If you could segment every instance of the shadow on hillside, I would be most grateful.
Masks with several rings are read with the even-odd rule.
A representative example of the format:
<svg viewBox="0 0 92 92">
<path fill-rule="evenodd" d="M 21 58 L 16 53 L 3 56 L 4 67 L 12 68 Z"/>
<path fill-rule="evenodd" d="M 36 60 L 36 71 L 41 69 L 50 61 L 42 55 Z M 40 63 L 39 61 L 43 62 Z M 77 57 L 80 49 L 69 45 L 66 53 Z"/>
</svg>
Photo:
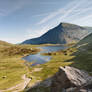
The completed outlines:
<svg viewBox="0 0 92 92">
<path fill-rule="evenodd" d="M 49 78 L 48 78 L 40 82 L 36 83 L 33 87 L 29 88 L 28 87 L 26 92 L 50 92 L 50 87 L 52 79 L 52 77 L 51 77 Z"/>
<path fill-rule="evenodd" d="M 74 58 L 64 61 L 67 62 L 72 62 L 70 61 L 74 62 L 69 66 L 75 67 L 79 69 L 85 70 L 86 71 L 90 73 L 92 73 L 92 53 L 88 51 L 88 52 L 84 50 L 82 51 L 78 50 L 78 51 L 73 53 L 73 54 L 70 55 L 75 57 Z M 28 92 L 50 92 L 50 86 L 52 79 L 54 75 L 53 76 L 43 81 L 39 82 L 34 86 L 27 91 Z"/>
<path fill-rule="evenodd" d="M 79 69 L 80 69 L 84 70 L 88 72 L 92 72 L 92 53 L 88 51 L 84 50 L 80 51 L 79 49 L 78 51 L 73 53 L 74 54 L 70 55 L 75 57 L 71 59 L 64 62 L 72 62 L 70 61 L 74 62 L 69 66 L 75 67 Z"/>
</svg>

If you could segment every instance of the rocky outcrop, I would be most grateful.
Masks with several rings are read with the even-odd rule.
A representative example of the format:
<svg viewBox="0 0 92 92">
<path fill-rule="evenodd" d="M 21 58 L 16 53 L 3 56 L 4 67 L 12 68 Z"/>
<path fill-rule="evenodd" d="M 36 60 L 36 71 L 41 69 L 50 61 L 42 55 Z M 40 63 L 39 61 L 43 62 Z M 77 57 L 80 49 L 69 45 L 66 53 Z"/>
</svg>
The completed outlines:
<svg viewBox="0 0 92 92">
<path fill-rule="evenodd" d="M 77 69 L 72 67 L 66 66 L 67 67 L 62 68 L 64 67 L 60 67 L 59 70 L 55 75 L 52 80 L 51 88 L 51 92 L 92 92 L 92 77 L 88 75 L 88 73 L 82 70 Z"/>
</svg>

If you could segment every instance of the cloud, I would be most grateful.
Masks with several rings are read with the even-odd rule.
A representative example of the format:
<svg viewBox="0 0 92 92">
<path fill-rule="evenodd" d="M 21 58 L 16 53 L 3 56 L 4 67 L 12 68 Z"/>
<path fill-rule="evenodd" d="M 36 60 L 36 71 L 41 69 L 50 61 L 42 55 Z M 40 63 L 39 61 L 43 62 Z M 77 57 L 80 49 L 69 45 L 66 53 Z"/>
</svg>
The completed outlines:
<svg viewBox="0 0 92 92">
<path fill-rule="evenodd" d="M 39 17 L 46 16 L 50 13 L 44 13 L 42 14 L 38 14 L 31 17 Z"/>
<path fill-rule="evenodd" d="M 38 30 L 30 28 L 25 31 L 27 32 L 26 37 L 27 39 L 39 37 L 43 34 L 47 32 L 48 31 L 50 27 L 47 25 L 47 26 L 36 29 Z"/>
<path fill-rule="evenodd" d="M 49 14 L 48 15 L 44 13 L 44 14 L 37 15 L 37 17 L 45 16 L 47 17 L 45 17 L 37 23 L 37 26 L 43 26 L 42 28 L 40 27 L 39 28 L 35 27 L 37 29 L 32 30 L 34 29 L 29 28 L 29 30 L 28 34 L 29 38 L 34 38 L 40 36 L 46 32 L 51 28 L 56 26 L 58 23 L 63 22 L 68 22 L 80 25 L 85 23 L 82 22 L 85 22 L 86 24 L 86 26 L 90 18 L 91 19 L 92 17 L 92 13 L 89 11 L 92 11 L 92 5 L 91 7 L 92 1 L 88 0 L 79 0 L 81 1 L 75 0 L 71 0 L 71 2 L 67 4 L 67 5 L 62 8 L 55 10 L 57 11 L 52 12 Z"/>
<path fill-rule="evenodd" d="M 92 1 L 91 2 L 88 2 L 88 0 L 86 0 L 80 3 L 79 5 L 69 13 L 66 16 L 63 17 L 61 16 L 61 18 L 59 18 L 58 20 L 62 20 L 67 22 L 67 21 L 71 23 L 78 24 L 78 25 L 82 25 L 83 26 L 83 25 L 86 25 L 86 26 L 89 25 L 89 26 L 92 26 L 91 23 L 88 23 L 88 21 L 91 22 L 92 14 L 91 12 L 92 11 L 92 7 L 91 7 Z M 81 5 L 83 6 L 81 7 Z M 89 4 L 90 3 L 90 4 Z M 90 24 L 90 25 L 89 25 Z"/>
<path fill-rule="evenodd" d="M 62 14 L 66 11 L 65 10 L 72 6 L 77 2 L 74 0 L 74 1 L 70 3 L 66 6 L 63 8 L 58 9 L 57 11 L 53 12 L 46 17 L 41 20 L 38 24 L 40 25 L 46 22 L 51 19 L 60 14 Z"/>
<path fill-rule="evenodd" d="M 68 18 L 72 19 L 70 18 L 75 18 L 77 16 L 81 15 L 82 17 L 86 15 L 83 14 L 86 13 L 86 14 L 92 10 L 92 7 L 87 7 L 89 8 L 80 9 L 75 11 L 74 14 L 73 14 Z"/>
<path fill-rule="evenodd" d="M 72 6 L 74 7 L 71 7 L 58 19 L 62 20 L 69 16 L 70 14 L 71 16 L 71 12 L 72 14 L 75 10 L 77 8 L 87 0 L 81 0 L 80 2 L 74 5 Z"/>
<path fill-rule="evenodd" d="M 22 8 L 27 4 L 29 4 L 29 0 L 14 0 L 16 1 L 12 0 L 7 0 L 6 2 L 4 1 L 0 1 L 0 16 L 6 16 L 11 13 L 16 11 Z"/>
<path fill-rule="evenodd" d="M 79 20 L 77 19 L 73 22 L 78 23 L 80 24 L 81 23 L 85 24 L 82 22 L 88 22 L 90 18 L 91 20 L 92 18 L 92 14 L 88 15 L 84 17 L 79 18 Z"/>
<path fill-rule="evenodd" d="M 83 13 L 85 13 L 91 10 L 92 10 L 92 7 L 88 7 L 92 4 L 92 2 L 88 0 L 83 0 L 77 1 L 79 0 L 74 0 L 69 3 L 67 4 L 69 5 L 64 6 L 64 7 L 59 9 L 54 12 L 53 12 L 44 18 L 38 23 L 37 24 L 39 25 L 44 24 L 50 20 L 53 19 L 53 21 L 55 17 L 55 19 L 55 20 L 60 21 L 67 21 L 67 19 L 71 19 L 74 18 L 79 15 L 83 15 Z M 57 15 L 59 17 L 56 18 Z"/>
</svg>

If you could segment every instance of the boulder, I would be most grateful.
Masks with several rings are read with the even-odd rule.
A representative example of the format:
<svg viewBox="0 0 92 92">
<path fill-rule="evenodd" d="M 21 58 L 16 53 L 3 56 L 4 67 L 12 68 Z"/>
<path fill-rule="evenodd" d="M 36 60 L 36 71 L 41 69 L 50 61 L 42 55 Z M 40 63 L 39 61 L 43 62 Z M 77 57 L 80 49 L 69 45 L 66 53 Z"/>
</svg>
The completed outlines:
<svg viewBox="0 0 92 92">
<path fill-rule="evenodd" d="M 82 70 L 77 69 L 73 67 L 65 66 L 67 67 L 62 68 L 64 67 L 60 67 L 59 70 L 55 75 L 54 77 L 53 75 L 51 87 L 51 92 L 92 92 L 92 91 L 87 91 L 92 89 L 92 79 L 91 75 L 90 77 L 88 73 Z"/>
</svg>

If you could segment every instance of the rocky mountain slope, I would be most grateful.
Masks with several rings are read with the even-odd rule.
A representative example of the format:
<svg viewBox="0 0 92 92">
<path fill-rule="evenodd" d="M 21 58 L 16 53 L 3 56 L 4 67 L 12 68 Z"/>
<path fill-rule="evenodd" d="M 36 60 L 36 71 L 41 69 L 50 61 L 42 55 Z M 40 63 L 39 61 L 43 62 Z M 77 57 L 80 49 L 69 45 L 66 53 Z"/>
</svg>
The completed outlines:
<svg viewBox="0 0 92 92">
<path fill-rule="evenodd" d="M 54 44 L 63 44 L 75 42 L 80 40 L 89 34 L 89 32 L 86 28 L 82 27 L 81 27 L 77 25 L 66 23 L 60 23 L 58 26 L 50 30 L 46 33 L 44 34 L 40 37 L 32 39 L 27 40 L 22 43 L 23 44 L 49 44 L 47 43 Z"/>
</svg>

